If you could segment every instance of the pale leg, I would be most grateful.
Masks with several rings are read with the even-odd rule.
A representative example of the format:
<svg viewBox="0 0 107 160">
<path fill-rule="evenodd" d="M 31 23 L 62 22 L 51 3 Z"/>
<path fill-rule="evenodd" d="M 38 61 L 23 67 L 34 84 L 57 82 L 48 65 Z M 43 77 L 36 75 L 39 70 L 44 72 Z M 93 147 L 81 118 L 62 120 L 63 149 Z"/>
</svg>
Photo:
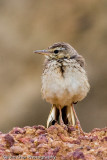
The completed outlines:
<svg viewBox="0 0 107 160">
<path fill-rule="evenodd" d="M 63 118 L 62 120 L 62 115 L 61 106 L 59 104 L 59 121 L 60 125 L 64 125 Z"/>
<path fill-rule="evenodd" d="M 75 115 L 77 125 L 80 130 L 80 131 L 83 135 L 84 133 L 81 127 L 80 122 L 75 111 L 73 104 L 71 105 L 72 107 L 72 109 L 74 113 L 74 117 Z"/>
</svg>

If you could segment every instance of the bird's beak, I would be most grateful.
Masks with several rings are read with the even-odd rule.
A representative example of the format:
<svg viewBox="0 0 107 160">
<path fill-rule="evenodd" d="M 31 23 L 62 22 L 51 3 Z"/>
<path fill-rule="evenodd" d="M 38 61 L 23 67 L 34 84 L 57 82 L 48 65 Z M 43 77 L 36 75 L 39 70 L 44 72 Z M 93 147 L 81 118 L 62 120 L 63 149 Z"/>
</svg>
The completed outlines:
<svg viewBox="0 0 107 160">
<path fill-rule="evenodd" d="M 49 57 L 49 53 L 52 53 L 52 50 L 49 49 L 45 50 L 37 50 L 33 52 L 36 53 L 44 55 L 48 55 Z"/>
</svg>

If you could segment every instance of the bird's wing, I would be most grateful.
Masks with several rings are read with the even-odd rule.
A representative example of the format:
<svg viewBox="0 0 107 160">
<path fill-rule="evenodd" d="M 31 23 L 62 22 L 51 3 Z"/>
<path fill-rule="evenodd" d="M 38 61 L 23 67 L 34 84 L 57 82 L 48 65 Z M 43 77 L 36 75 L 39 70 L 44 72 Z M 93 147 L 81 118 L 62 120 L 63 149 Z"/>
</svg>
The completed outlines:
<svg viewBox="0 0 107 160">
<path fill-rule="evenodd" d="M 80 66 L 84 68 L 85 64 L 85 60 L 81 55 L 77 55 L 75 58 L 76 60 L 80 65 Z"/>
</svg>

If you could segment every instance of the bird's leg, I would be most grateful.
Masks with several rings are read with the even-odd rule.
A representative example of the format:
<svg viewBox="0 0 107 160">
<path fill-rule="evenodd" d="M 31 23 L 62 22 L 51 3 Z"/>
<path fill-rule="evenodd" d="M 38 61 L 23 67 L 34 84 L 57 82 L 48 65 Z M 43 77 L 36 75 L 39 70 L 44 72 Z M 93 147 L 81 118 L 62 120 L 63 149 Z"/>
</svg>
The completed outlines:
<svg viewBox="0 0 107 160">
<path fill-rule="evenodd" d="M 84 131 L 83 131 L 81 126 L 80 123 L 80 122 L 75 111 L 73 104 L 71 105 L 73 106 L 71 106 L 74 113 L 74 117 L 75 115 L 77 125 L 80 130 L 80 131 L 84 136 Z"/>
<path fill-rule="evenodd" d="M 62 120 L 62 115 L 61 106 L 59 104 L 59 121 L 60 125 L 64 125 L 63 118 Z"/>
</svg>

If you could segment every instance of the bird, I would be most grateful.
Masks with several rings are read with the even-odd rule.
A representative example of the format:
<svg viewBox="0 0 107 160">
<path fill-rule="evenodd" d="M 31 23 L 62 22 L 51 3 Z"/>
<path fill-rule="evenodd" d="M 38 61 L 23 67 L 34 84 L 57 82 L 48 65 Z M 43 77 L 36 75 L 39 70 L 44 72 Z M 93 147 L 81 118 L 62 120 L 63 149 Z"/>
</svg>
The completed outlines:
<svg viewBox="0 0 107 160">
<path fill-rule="evenodd" d="M 40 54 L 45 56 L 44 69 L 43 68 L 42 81 L 42 88 L 41 90 L 43 98 L 44 99 L 51 104 L 52 104 L 52 107 L 47 120 L 47 128 L 49 127 L 50 123 L 54 125 L 57 121 L 61 125 L 73 125 L 73 126 L 77 124 L 80 128 L 82 132 L 82 130 L 79 119 L 78 118 L 74 108 L 74 104 L 84 99 L 87 95 L 90 89 L 90 85 L 88 81 L 87 74 L 85 68 L 85 60 L 70 44 L 63 42 L 59 42 L 55 43 L 46 49 L 42 50 L 37 50 L 33 52 L 39 54 Z"/>
</svg>

